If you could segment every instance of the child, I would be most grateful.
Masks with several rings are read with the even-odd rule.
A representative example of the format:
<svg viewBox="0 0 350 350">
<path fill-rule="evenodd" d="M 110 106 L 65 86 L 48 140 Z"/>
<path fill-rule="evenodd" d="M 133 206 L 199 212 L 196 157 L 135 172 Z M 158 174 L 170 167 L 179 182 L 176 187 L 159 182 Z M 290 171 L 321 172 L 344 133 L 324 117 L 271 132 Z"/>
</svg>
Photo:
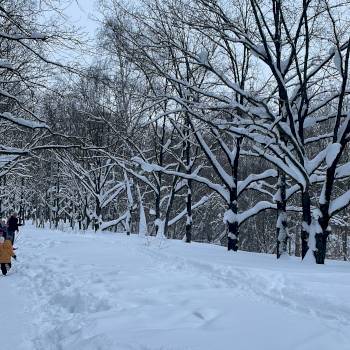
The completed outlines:
<svg viewBox="0 0 350 350">
<path fill-rule="evenodd" d="M 12 246 L 11 240 L 7 239 L 5 240 L 3 236 L 1 236 L 0 239 L 0 258 L 1 270 L 3 275 L 6 275 L 8 271 L 11 267 L 11 259 L 13 256 L 16 260 L 16 256 L 14 253 Z"/>
</svg>

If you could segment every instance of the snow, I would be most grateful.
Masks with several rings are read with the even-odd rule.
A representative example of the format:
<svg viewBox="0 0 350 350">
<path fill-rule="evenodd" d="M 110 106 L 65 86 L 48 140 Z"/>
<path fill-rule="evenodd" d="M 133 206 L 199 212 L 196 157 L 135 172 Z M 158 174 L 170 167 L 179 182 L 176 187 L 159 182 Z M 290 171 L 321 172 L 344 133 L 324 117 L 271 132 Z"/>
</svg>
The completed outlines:
<svg viewBox="0 0 350 350">
<path fill-rule="evenodd" d="M 286 71 L 288 67 L 290 60 L 289 58 L 286 59 L 281 61 L 280 68 L 281 66 L 281 72 L 283 75 Z"/>
<path fill-rule="evenodd" d="M 287 222 L 287 217 L 286 213 L 281 211 L 278 216 L 277 220 L 276 225 L 277 228 L 282 229 L 284 228 L 283 222 Z M 278 237 L 278 240 L 281 240 L 281 237 Z"/>
<path fill-rule="evenodd" d="M 201 146 L 208 159 L 209 159 L 213 167 L 216 171 L 222 180 L 228 187 L 233 188 L 235 187 L 235 183 L 233 180 L 231 175 L 226 172 L 226 171 L 220 163 L 214 153 L 208 145 L 200 132 L 196 130 L 195 132 L 197 139 Z"/>
<path fill-rule="evenodd" d="M 350 162 L 349 162 L 347 163 L 346 163 L 337 167 L 336 172 L 336 176 L 337 178 L 341 178 L 350 176 Z"/>
<path fill-rule="evenodd" d="M 269 169 L 260 174 L 251 174 L 246 177 L 243 181 L 239 181 L 238 184 L 238 194 L 241 194 L 252 182 L 256 182 L 261 180 L 266 179 L 270 177 L 276 177 L 278 176 L 278 172 L 276 170 L 272 169 Z"/>
<path fill-rule="evenodd" d="M 335 199 L 331 201 L 329 209 L 329 214 L 332 215 L 337 212 L 349 205 L 350 201 L 350 190 L 348 190 L 340 196 Z"/>
<path fill-rule="evenodd" d="M 141 158 L 137 157 L 133 157 L 132 159 L 135 163 L 139 164 L 144 171 L 149 172 L 155 171 L 164 173 L 169 175 L 173 175 L 181 177 L 184 179 L 190 179 L 204 184 L 219 194 L 223 198 L 228 202 L 230 196 L 228 191 L 221 184 L 214 183 L 207 178 L 197 175 L 197 172 L 203 167 L 199 167 L 197 170 L 190 174 L 180 172 L 166 169 L 165 167 L 161 167 L 157 165 L 145 162 Z M 225 182 L 229 180 L 229 186 L 233 187 L 234 185 L 232 178 L 228 175 L 218 162 L 215 157 L 211 160 L 222 169 L 217 171 L 225 177 L 221 179 Z M 142 179 L 138 174 L 134 173 L 132 173 L 150 186 L 151 187 L 155 187 L 146 179 Z M 153 191 L 157 192 L 156 187 Z"/>
<path fill-rule="evenodd" d="M 309 232 L 308 246 L 309 248 L 303 260 L 303 263 L 309 263 L 314 264 L 315 262 L 314 252 L 318 251 L 317 250 L 316 245 L 316 235 L 318 234 L 322 234 L 322 229 L 319 223 L 319 219 L 322 215 L 319 209 L 314 209 L 312 216 L 313 214 L 312 221 L 310 227 L 304 222 L 303 223 L 304 229 Z"/>
<path fill-rule="evenodd" d="M 237 214 L 236 214 L 230 209 L 228 210 L 224 213 L 223 222 L 226 224 L 230 223 L 234 223 L 237 219 Z"/>
<path fill-rule="evenodd" d="M 306 171 L 307 169 L 308 174 L 312 174 L 320 165 L 323 161 L 325 157 L 329 157 L 328 158 L 327 162 L 332 160 L 331 159 L 332 152 L 328 152 L 328 146 L 327 148 L 319 152 L 313 159 L 308 159 L 306 156 L 304 160 Z M 336 146 L 335 148 L 333 145 L 333 151 L 335 151 Z"/>
<path fill-rule="evenodd" d="M 260 212 L 267 209 L 276 209 L 276 205 L 267 201 L 261 201 L 257 203 L 252 207 L 248 209 L 243 212 L 238 214 L 238 220 L 239 224 L 241 224 L 245 221 L 251 217 L 256 215 Z"/>
<path fill-rule="evenodd" d="M 15 116 L 11 113 L 7 112 L 2 112 L 4 113 L 0 113 L 0 118 L 11 122 L 24 127 L 34 129 L 49 129 L 48 125 L 42 122 L 34 121 Z"/>
<path fill-rule="evenodd" d="M 339 128 L 337 135 L 337 139 L 340 140 L 342 140 L 346 135 L 346 131 L 348 127 L 350 120 L 350 112 L 348 112 L 346 117 L 344 121 Z"/>
<path fill-rule="evenodd" d="M 208 65 L 208 59 L 209 55 L 207 50 L 205 49 L 201 49 L 203 50 L 199 53 L 198 57 L 198 61 L 199 63 L 204 65 Z"/>
<path fill-rule="evenodd" d="M 264 45 L 260 44 L 253 46 L 253 50 L 251 50 L 251 52 L 255 57 L 259 58 L 261 57 L 259 56 L 266 57 L 267 54 Z"/>
<path fill-rule="evenodd" d="M 139 205 L 139 219 L 138 232 L 141 237 L 144 237 L 148 235 L 148 228 L 146 216 L 140 193 L 140 191 L 139 193 L 140 200 Z M 137 190 L 139 191 L 139 189 Z"/>
<path fill-rule="evenodd" d="M 32 32 L 30 38 L 32 39 L 41 40 L 45 40 L 47 37 L 48 36 L 44 34 L 39 32 Z"/>
<path fill-rule="evenodd" d="M 26 333 L 29 332 L 28 324 L 28 320 L 30 320 L 31 316 L 25 308 L 26 302 L 20 289 L 19 284 L 21 280 L 20 276 L 16 274 L 8 278 L 4 279 L 0 276 L 0 306 L 2 322 L 1 323 L 1 333 L 2 337 L 1 344 L 1 350 L 11 350 L 30 349 L 30 344 L 26 343 Z M 2 336 L 6 333 L 6 337 Z"/>
<path fill-rule="evenodd" d="M 12 69 L 13 67 L 12 63 L 8 60 L 8 59 L 0 58 L 0 68 Z"/>
<path fill-rule="evenodd" d="M 136 163 L 140 165 L 143 171 L 148 172 L 161 171 L 162 169 L 161 167 L 155 164 L 152 164 L 145 161 L 139 157 L 133 157 L 131 160 Z"/>
<path fill-rule="evenodd" d="M 338 71 L 338 72 L 342 73 L 342 60 L 340 52 L 338 49 L 336 49 L 334 55 L 333 59 L 335 66 Z"/>
<path fill-rule="evenodd" d="M 1 164 L 1 163 L 5 163 L 6 166 L 8 162 L 9 163 L 12 162 L 18 158 L 18 156 L 8 155 L 0 155 L 0 168 L 1 167 L 5 166 L 3 165 L 5 164 Z"/>
<path fill-rule="evenodd" d="M 304 129 L 310 128 L 317 124 L 317 118 L 312 116 L 311 117 L 307 117 L 304 122 L 303 127 L 304 125 Z"/>
<path fill-rule="evenodd" d="M 174 225 L 186 215 L 187 215 L 187 208 L 186 208 L 180 212 L 173 218 L 168 222 L 168 226 Z M 203 196 L 201 199 L 193 204 L 192 203 L 191 210 L 193 211 L 205 204 L 206 202 L 210 200 L 211 196 Z M 188 225 L 189 224 L 192 223 L 192 218 L 187 217 L 186 221 Z"/>
<path fill-rule="evenodd" d="M 340 151 L 341 151 L 342 145 L 338 143 L 331 143 L 333 144 L 328 145 L 326 151 L 326 163 L 328 168 L 330 168 L 337 157 Z"/>
<path fill-rule="evenodd" d="M 22 229 L 17 245 L 19 260 L 7 277 L 0 277 L 0 308 L 3 321 L 1 327 L 2 335 L 1 350 L 112 350 L 225 350 L 233 347 L 240 350 L 268 349 L 273 350 L 348 350 L 350 346 L 349 336 L 350 332 L 350 263 L 329 261 L 324 266 L 304 264 L 294 258 L 278 261 L 271 255 L 240 252 L 232 254 L 227 252 L 225 248 L 213 245 L 166 240 L 160 245 L 158 240 L 109 233 L 93 234 L 76 234 L 34 229 L 31 225 Z"/>
<path fill-rule="evenodd" d="M 164 232 L 165 227 L 165 222 L 159 218 L 157 218 L 154 222 L 154 224 L 157 229 L 157 233 L 156 238 L 161 240 L 165 240 L 166 238 Z"/>
<path fill-rule="evenodd" d="M 104 222 L 103 221 L 100 225 L 100 230 L 105 230 L 113 226 L 115 226 L 119 224 L 123 221 L 127 221 L 128 217 L 128 212 L 126 212 L 118 218 L 116 219 Z"/>
</svg>

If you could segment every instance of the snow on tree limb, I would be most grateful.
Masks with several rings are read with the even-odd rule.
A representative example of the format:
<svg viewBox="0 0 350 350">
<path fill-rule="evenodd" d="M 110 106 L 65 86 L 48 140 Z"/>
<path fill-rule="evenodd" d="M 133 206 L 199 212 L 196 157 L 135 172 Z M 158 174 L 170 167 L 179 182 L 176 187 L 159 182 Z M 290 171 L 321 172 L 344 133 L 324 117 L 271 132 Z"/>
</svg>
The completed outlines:
<svg viewBox="0 0 350 350">
<path fill-rule="evenodd" d="M 103 231 L 108 229 L 119 224 L 127 218 L 127 213 L 123 214 L 123 215 L 116 219 L 105 222 L 104 222 L 100 225 L 100 229 Z"/>
<path fill-rule="evenodd" d="M 49 129 L 49 127 L 46 123 L 34 121 L 15 116 L 11 113 L 7 112 L 2 112 L 4 113 L 0 113 L 0 118 L 11 122 L 19 126 L 20 126 L 32 129 Z"/>
<path fill-rule="evenodd" d="M 170 226 L 175 224 L 184 217 L 185 217 L 187 213 L 186 209 L 183 210 L 183 211 L 176 215 L 173 219 L 169 220 L 168 225 Z M 192 205 L 191 209 L 194 210 L 198 208 L 210 200 L 211 196 L 210 195 L 208 196 L 204 196 L 198 201 Z"/>
<path fill-rule="evenodd" d="M 270 177 L 276 177 L 278 176 L 278 172 L 276 170 L 272 169 L 269 169 L 260 174 L 251 174 L 243 180 L 238 182 L 238 194 L 240 194 L 253 182 L 255 182 L 261 180 L 266 179 Z"/>
<path fill-rule="evenodd" d="M 350 203 L 350 189 L 343 194 L 330 202 L 329 210 L 329 214 L 332 215 L 333 215 L 347 207 Z"/>
</svg>

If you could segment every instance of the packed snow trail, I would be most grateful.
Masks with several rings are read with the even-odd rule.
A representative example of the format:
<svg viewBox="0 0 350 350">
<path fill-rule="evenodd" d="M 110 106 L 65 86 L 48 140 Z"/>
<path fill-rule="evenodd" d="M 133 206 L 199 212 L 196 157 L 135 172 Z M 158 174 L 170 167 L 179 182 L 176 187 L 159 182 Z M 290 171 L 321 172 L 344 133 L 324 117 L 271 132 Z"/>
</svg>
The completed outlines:
<svg viewBox="0 0 350 350">
<path fill-rule="evenodd" d="M 22 349 L 25 344 L 29 350 L 30 344 L 26 343 L 27 339 L 25 338 L 26 332 L 28 329 L 28 321 L 33 316 L 28 313 L 28 309 L 26 307 L 26 303 L 30 303 L 31 296 L 24 296 L 18 287 L 21 277 L 15 272 L 16 268 L 14 267 L 7 275 L 6 280 L 0 277 L 0 337 L 1 335 L 0 346 L 0 350 L 9 349 Z"/>
<path fill-rule="evenodd" d="M 29 225 L 22 230 L 18 253 L 19 261 L 8 276 L 0 278 L 1 350 L 224 350 L 228 349 L 247 350 L 265 349 L 274 350 L 350 350 L 350 263 L 328 262 L 326 266 L 303 265 L 296 259 L 287 259 L 277 262 L 273 256 L 240 252 L 230 254 L 222 247 L 204 244 L 186 244 L 180 241 L 162 241 L 118 234 L 77 234 L 35 229 Z"/>
</svg>

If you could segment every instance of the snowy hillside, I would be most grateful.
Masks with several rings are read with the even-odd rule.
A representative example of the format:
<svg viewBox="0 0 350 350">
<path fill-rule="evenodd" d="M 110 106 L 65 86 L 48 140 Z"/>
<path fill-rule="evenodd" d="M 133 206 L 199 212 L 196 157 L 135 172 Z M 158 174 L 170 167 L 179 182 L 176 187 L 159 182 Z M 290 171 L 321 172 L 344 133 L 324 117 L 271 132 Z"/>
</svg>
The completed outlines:
<svg viewBox="0 0 350 350">
<path fill-rule="evenodd" d="M 18 261 L 8 276 L 0 278 L 1 350 L 215 350 L 235 349 L 240 350 L 268 349 L 273 350 L 350 350 L 350 264 L 330 261 L 324 266 L 309 265 L 292 258 L 278 261 L 272 256 L 240 252 L 236 253 L 228 252 L 224 248 L 211 245 L 170 241 L 147 240 L 134 236 L 105 234 L 91 235 L 72 234 L 39 230 L 27 225 L 22 231 L 18 244 Z"/>
</svg>

